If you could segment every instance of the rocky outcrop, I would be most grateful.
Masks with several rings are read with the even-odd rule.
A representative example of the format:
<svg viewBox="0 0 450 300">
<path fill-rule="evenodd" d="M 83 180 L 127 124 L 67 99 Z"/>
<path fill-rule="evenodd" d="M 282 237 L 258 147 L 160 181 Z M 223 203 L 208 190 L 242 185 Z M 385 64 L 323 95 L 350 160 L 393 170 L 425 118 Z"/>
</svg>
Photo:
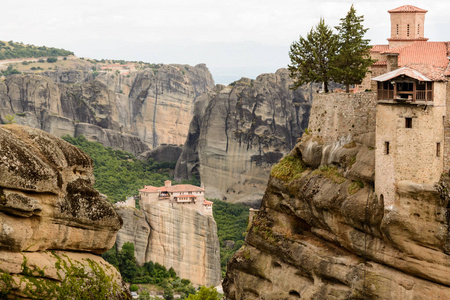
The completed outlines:
<svg viewBox="0 0 450 300">
<path fill-rule="evenodd" d="M 41 130 L 16 125 L 0 126 L 0 265 L 2 280 L 0 284 L 0 294 L 6 294 L 12 298 L 20 297 L 27 298 L 32 294 L 46 298 L 55 298 L 54 289 L 61 292 L 71 288 L 73 292 L 77 289 L 70 280 L 79 280 L 78 276 L 88 276 L 80 282 L 78 293 L 91 284 L 96 284 L 92 291 L 96 291 L 106 284 L 111 286 L 109 296 L 124 299 L 128 298 L 119 273 L 111 266 L 93 253 L 99 254 L 111 248 L 114 243 L 116 234 L 122 225 L 122 221 L 109 202 L 101 196 L 92 186 L 94 181 L 92 160 L 84 153 L 77 148 Z M 80 272 L 74 277 L 75 268 Z M 39 284 L 43 290 L 35 290 Z"/>
<path fill-rule="evenodd" d="M 124 219 L 124 227 L 118 232 L 116 244 L 119 250 L 125 242 L 133 242 L 135 246 L 135 253 L 136 259 L 139 264 L 150 261 L 157 262 L 169 268 L 173 267 L 179 277 L 188 279 L 194 284 L 207 286 L 218 285 L 221 280 L 220 255 L 216 224 L 213 218 L 202 214 L 186 206 L 167 203 L 153 203 L 140 210 L 129 208 L 118 208 L 117 212 Z"/>
<path fill-rule="evenodd" d="M 145 152 L 141 154 L 138 158 L 139 159 L 145 161 L 149 159 L 152 159 L 157 162 L 177 162 L 180 156 L 182 151 L 182 147 L 174 145 L 162 145 L 150 150 Z"/>
<path fill-rule="evenodd" d="M 447 173 L 435 186 L 402 182 L 397 188 L 398 200 L 394 206 L 386 209 L 382 200 L 374 195 L 374 166 L 375 102 L 370 93 L 354 96 L 327 96 L 314 103 L 309 131 L 287 156 L 274 168 L 260 210 L 254 218 L 246 238 L 246 245 L 230 260 L 223 286 L 228 299 L 450 299 L 450 277 L 449 190 L 450 178 Z M 343 114 L 347 118 L 337 118 Z"/>
<path fill-rule="evenodd" d="M 172 144 L 181 145 L 186 138 L 194 100 L 202 93 L 212 87 L 214 83 L 211 75 L 204 64 L 193 67 L 185 65 L 159 65 L 155 68 L 136 71 L 126 74 L 102 71 L 95 73 L 85 70 L 60 70 L 42 73 L 47 76 L 31 75 L 15 75 L 7 77 L 5 81 L 0 83 L 0 121 L 6 122 L 6 115 L 15 115 L 15 121 L 20 124 L 42 129 L 58 136 L 68 134 L 73 136 L 84 135 L 90 140 L 97 141 L 106 146 L 129 151 L 136 155 L 162 144 Z"/>
<path fill-rule="evenodd" d="M 312 89 L 310 85 L 295 91 L 289 89 L 292 84 L 288 70 L 280 69 L 274 74 L 265 74 L 258 76 L 256 80 L 242 79 L 227 87 L 217 85 L 215 90 L 203 95 L 196 100 L 193 117 L 189 129 L 188 137 L 177 165 L 175 175 L 176 180 L 190 179 L 194 176 L 200 177 L 206 189 L 206 196 L 210 198 L 217 198 L 234 202 L 239 201 L 247 203 L 253 206 L 259 206 L 271 167 L 293 147 L 307 125 L 310 107 Z"/>
</svg>

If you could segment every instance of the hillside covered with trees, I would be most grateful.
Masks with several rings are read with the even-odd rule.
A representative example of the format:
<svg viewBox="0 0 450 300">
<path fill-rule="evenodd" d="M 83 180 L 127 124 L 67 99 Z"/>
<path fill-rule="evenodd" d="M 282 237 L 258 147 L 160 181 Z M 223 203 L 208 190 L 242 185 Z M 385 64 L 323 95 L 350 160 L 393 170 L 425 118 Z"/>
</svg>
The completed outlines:
<svg viewBox="0 0 450 300">
<path fill-rule="evenodd" d="M 12 41 L 7 42 L 3 41 L 0 41 L 0 60 L 12 59 L 21 58 L 28 58 L 49 57 L 63 56 L 74 55 L 74 53 L 70 51 L 62 49 L 50 47 L 29 45 L 21 43 L 17 43 Z"/>
<path fill-rule="evenodd" d="M 96 181 L 94 187 L 100 192 L 108 196 L 109 201 L 113 202 L 122 201 L 130 196 L 138 194 L 138 190 L 142 188 L 146 185 L 163 186 L 165 180 L 171 179 L 169 171 L 174 169 L 176 162 L 168 163 L 159 163 L 149 160 L 144 162 L 137 159 L 130 153 L 123 151 L 104 147 L 99 143 L 89 141 L 83 136 L 75 138 L 68 136 L 64 136 L 63 139 L 84 151 L 93 159 L 94 165 L 94 174 Z"/>
</svg>

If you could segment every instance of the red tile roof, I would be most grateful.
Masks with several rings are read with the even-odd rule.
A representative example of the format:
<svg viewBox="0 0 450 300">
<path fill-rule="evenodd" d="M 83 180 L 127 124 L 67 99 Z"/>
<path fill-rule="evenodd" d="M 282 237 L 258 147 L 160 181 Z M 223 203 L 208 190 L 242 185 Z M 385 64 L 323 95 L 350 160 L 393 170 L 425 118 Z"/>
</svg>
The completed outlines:
<svg viewBox="0 0 450 300">
<path fill-rule="evenodd" d="M 430 79 L 434 81 L 447 81 L 447 80 L 446 76 L 445 78 L 446 68 L 442 67 L 437 67 L 425 64 L 408 64 L 405 66 L 415 70 L 416 70 L 424 75 Z"/>
<path fill-rule="evenodd" d="M 387 11 L 390 13 L 402 13 L 406 12 L 413 13 L 419 12 L 420 13 L 424 13 L 428 12 L 427 10 L 423 9 L 410 5 L 406 5 L 390 10 Z"/>
<path fill-rule="evenodd" d="M 213 203 L 213 202 L 206 200 L 202 203 L 205 205 L 212 205 Z"/>
<path fill-rule="evenodd" d="M 383 52 L 388 50 L 389 49 L 389 45 L 373 45 L 371 49 L 370 48 L 370 52 Z"/>
<path fill-rule="evenodd" d="M 142 189 L 138 190 L 141 192 L 155 193 L 160 192 L 204 192 L 204 189 L 201 188 L 193 185 L 187 184 L 179 184 L 181 185 L 176 185 L 165 187 L 167 186 L 158 187 L 150 186 L 146 186 Z"/>
<path fill-rule="evenodd" d="M 197 196 L 195 195 L 186 195 L 182 194 L 184 195 L 180 195 L 173 197 L 176 198 L 181 198 L 186 197 L 191 198 L 195 197 L 193 198 L 197 198 Z"/>
<path fill-rule="evenodd" d="M 399 66 L 404 66 L 408 64 L 427 64 L 436 67 L 447 67 L 449 63 L 448 54 L 448 42 L 434 42 L 418 41 L 416 42 L 402 46 L 382 52 L 382 54 L 399 54 L 398 63 Z"/>
</svg>

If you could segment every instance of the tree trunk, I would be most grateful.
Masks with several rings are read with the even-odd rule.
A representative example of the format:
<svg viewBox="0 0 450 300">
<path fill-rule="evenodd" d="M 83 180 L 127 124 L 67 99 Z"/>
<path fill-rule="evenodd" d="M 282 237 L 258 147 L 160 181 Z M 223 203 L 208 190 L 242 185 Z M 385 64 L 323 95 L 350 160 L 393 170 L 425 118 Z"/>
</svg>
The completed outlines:
<svg viewBox="0 0 450 300">
<path fill-rule="evenodd" d="M 349 91 L 350 87 L 349 89 L 350 84 L 346 84 L 346 93 L 349 93 Z"/>
<path fill-rule="evenodd" d="M 324 92 L 327 93 L 329 92 L 328 87 L 328 82 L 324 82 L 323 85 L 324 83 Z"/>
</svg>

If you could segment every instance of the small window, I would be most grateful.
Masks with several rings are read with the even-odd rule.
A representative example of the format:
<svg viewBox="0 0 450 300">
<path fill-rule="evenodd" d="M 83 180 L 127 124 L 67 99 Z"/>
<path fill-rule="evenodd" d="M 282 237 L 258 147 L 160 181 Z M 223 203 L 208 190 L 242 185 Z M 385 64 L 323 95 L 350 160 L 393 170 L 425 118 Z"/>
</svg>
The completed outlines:
<svg viewBox="0 0 450 300">
<path fill-rule="evenodd" d="M 389 142 L 385 142 L 385 154 L 388 155 L 389 155 L 390 149 L 390 143 Z"/>
<path fill-rule="evenodd" d="M 405 128 L 412 128 L 412 118 L 405 118 Z"/>
<path fill-rule="evenodd" d="M 407 35 L 409 38 L 410 34 L 410 26 L 411 25 L 407 24 Z"/>
<path fill-rule="evenodd" d="M 419 37 L 420 33 L 420 24 L 418 24 L 417 29 L 417 34 Z"/>
<path fill-rule="evenodd" d="M 397 23 L 396 28 L 396 33 L 398 37 L 399 31 L 399 26 Z"/>
<path fill-rule="evenodd" d="M 441 147 L 441 143 L 437 142 L 439 143 L 436 143 L 436 156 L 439 157 L 440 157 Z"/>
</svg>

